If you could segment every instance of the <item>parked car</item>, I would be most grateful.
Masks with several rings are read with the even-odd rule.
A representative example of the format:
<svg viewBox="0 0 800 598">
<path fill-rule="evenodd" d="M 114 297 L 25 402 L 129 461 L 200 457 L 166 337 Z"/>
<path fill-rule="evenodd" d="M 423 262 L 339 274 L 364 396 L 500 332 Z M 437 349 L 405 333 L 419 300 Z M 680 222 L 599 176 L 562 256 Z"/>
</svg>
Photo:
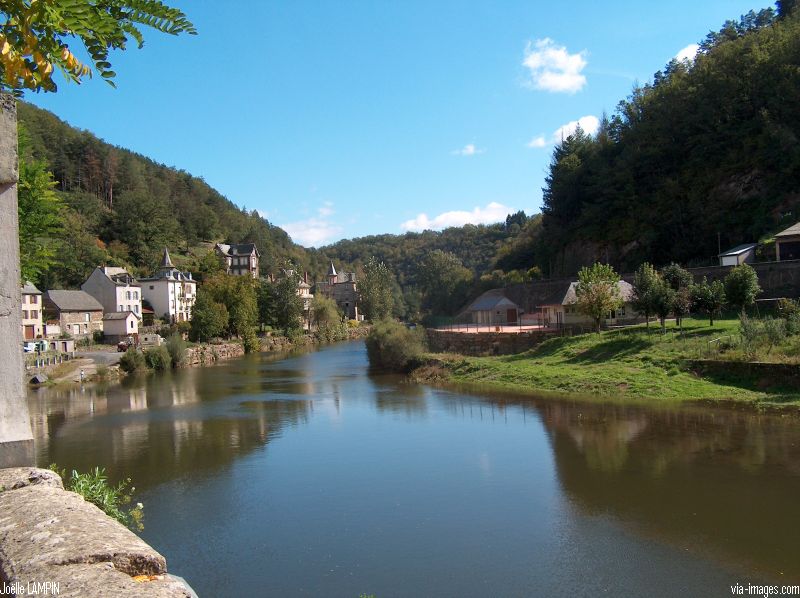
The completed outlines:
<svg viewBox="0 0 800 598">
<path fill-rule="evenodd" d="M 27 341 L 23 343 L 23 349 L 24 353 L 32 353 L 36 352 L 36 349 L 37 343 L 33 341 Z"/>
<path fill-rule="evenodd" d="M 126 340 L 120 341 L 117 345 L 117 352 L 126 352 L 127 350 L 135 345 L 134 339 L 129 336 Z"/>
</svg>

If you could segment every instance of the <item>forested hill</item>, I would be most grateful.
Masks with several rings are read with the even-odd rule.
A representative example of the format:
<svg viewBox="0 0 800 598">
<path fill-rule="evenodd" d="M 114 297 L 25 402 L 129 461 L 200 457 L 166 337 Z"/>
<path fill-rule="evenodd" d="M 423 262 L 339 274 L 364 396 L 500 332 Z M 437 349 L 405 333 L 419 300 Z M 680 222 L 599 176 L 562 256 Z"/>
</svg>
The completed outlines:
<svg viewBox="0 0 800 598">
<path fill-rule="evenodd" d="M 622 270 L 630 270 L 646 259 L 660 265 L 673 260 L 686 264 L 713 261 L 718 251 L 718 235 L 723 250 L 738 244 L 763 240 L 800 218 L 800 13 L 790 1 L 778 2 L 778 10 L 753 11 L 706 37 L 694 62 L 670 62 L 649 84 L 635 90 L 601 126 L 595 137 L 579 132 L 555 148 L 544 193 L 543 226 L 536 244 L 536 261 L 546 273 L 568 274 L 597 259 L 608 260 Z"/>
<path fill-rule="evenodd" d="M 59 256 L 38 275 L 37 283 L 50 287 L 79 285 L 98 263 L 123 265 L 140 274 L 148 273 L 156 263 L 163 247 L 168 246 L 179 264 L 196 270 L 213 241 L 255 242 L 263 255 L 262 266 L 265 272 L 273 271 L 286 259 L 291 259 L 302 268 L 313 268 L 312 256 L 301 247 L 294 244 L 285 231 L 271 224 L 255 212 L 238 207 L 201 179 L 186 172 L 157 163 L 139 154 L 105 143 L 89 132 L 73 128 L 51 113 L 26 103 L 18 102 L 18 116 L 22 131 L 22 158 L 28 161 L 43 160 L 56 181 L 55 189 L 62 205 L 59 215 L 60 228 L 49 251 Z"/>
</svg>

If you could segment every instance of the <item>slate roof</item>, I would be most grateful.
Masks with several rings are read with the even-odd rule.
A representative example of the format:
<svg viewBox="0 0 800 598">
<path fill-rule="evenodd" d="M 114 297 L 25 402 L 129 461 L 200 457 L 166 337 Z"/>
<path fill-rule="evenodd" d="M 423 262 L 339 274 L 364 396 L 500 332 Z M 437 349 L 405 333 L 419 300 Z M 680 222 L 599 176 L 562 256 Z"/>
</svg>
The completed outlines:
<svg viewBox="0 0 800 598">
<path fill-rule="evenodd" d="M 139 319 L 139 315 L 133 312 L 127 311 L 122 312 L 109 312 L 105 314 L 102 319 L 105 321 L 108 320 L 125 320 L 130 315 L 132 315 Z"/>
<path fill-rule="evenodd" d="M 78 290 L 49 290 L 44 295 L 46 300 L 55 305 L 58 310 L 63 312 L 76 311 L 103 311 L 102 305 L 93 297 L 84 291 Z"/>
<path fill-rule="evenodd" d="M 328 274 L 328 276 L 337 276 L 337 274 L 336 270 L 332 261 L 331 260 Z"/>
<path fill-rule="evenodd" d="M 538 307 L 553 305 L 570 305 L 577 302 L 577 295 L 576 291 L 578 282 L 571 282 L 563 288 L 549 296 L 544 301 L 540 303 Z M 627 302 L 630 301 L 633 293 L 633 288 L 631 284 L 621 279 L 618 284 L 622 299 Z"/>
<path fill-rule="evenodd" d="M 784 230 L 780 232 L 775 235 L 776 237 L 791 236 L 800 236 L 800 222 L 799 222 Z"/>
<path fill-rule="evenodd" d="M 256 255 L 260 255 L 255 244 L 254 243 L 232 244 L 225 244 L 219 243 L 215 246 L 218 248 L 224 253 L 231 256 L 248 256 L 255 252 Z"/>
<path fill-rule="evenodd" d="M 731 256 L 739 255 L 755 248 L 757 244 L 752 243 L 748 244 L 742 244 L 735 247 L 725 252 L 721 253 L 718 257 Z"/>
<path fill-rule="evenodd" d="M 499 307 L 515 308 L 519 308 L 519 306 L 505 296 L 503 289 L 493 289 L 483 293 L 465 308 L 463 311 L 470 312 L 493 310 Z"/>
<path fill-rule="evenodd" d="M 22 294 L 28 294 L 26 295 L 37 294 L 42 294 L 40 290 L 34 285 L 30 281 L 26 281 L 24 285 L 21 290 Z"/>
</svg>

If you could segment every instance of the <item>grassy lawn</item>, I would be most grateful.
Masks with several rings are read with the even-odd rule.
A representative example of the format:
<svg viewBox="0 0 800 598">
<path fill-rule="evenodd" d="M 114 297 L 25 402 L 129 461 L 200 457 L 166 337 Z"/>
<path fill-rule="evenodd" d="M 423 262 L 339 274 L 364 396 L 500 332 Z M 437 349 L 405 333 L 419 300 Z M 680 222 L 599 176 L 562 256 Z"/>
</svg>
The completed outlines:
<svg viewBox="0 0 800 598">
<path fill-rule="evenodd" d="M 593 334 L 551 339 L 536 348 L 522 354 L 496 357 L 472 357 L 436 354 L 450 373 L 450 379 L 457 382 L 480 383 L 509 389 L 534 391 L 538 390 L 623 397 L 675 400 L 731 399 L 762 403 L 800 404 L 800 389 L 785 380 L 751 376 L 732 367 L 730 374 L 702 377 L 689 370 L 683 363 L 685 359 L 725 359 L 734 361 L 743 358 L 738 344 L 739 320 L 722 320 L 711 327 L 706 320 L 686 318 L 682 334 L 673 329 L 674 323 L 668 323 L 668 333 L 662 335 L 659 327 L 651 324 L 649 334 L 644 326 Z M 770 361 L 796 363 L 796 348 L 800 340 L 795 337 L 758 358 L 768 357 Z"/>
</svg>

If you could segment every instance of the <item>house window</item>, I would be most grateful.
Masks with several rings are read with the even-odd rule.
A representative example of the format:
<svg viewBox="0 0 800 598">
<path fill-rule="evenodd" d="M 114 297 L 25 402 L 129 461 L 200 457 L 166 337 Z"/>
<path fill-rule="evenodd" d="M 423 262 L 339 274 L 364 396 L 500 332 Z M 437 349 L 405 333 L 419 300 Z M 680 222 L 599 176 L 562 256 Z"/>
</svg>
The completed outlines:
<svg viewBox="0 0 800 598">
<path fill-rule="evenodd" d="M 130 329 L 132 330 L 134 327 L 134 323 L 131 319 L 130 324 Z"/>
<path fill-rule="evenodd" d="M 154 285 L 149 285 L 149 290 L 154 290 Z"/>
<path fill-rule="evenodd" d="M 30 313 L 30 318 L 34 319 L 38 319 L 38 310 L 31 310 Z"/>
<path fill-rule="evenodd" d="M 80 334 L 80 325 L 78 324 L 74 324 L 73 327 L 74 334 Z"/>
<path fill-rule="evenodd" d="M 133 291 L 133 298 L 134 300 L 138 300 L 138 291 Z"/>
<path fill-rule="evenodd" d="M 85 322 L 89 322 L 91 318 L 90 313 L 89 314 L 88 312 L 84 314 L 84 318 Z"/>
<path fill-rule="evenodd" d="M 624 305 L 618 309 L 617 312 L 617 317 L 624 317 L 625 315 L 625 307 Z"/>
<path fill-rule="evenodd" d="M 22 318 L 25 319 L 29 319 L 28 311 L 27 310 L 23 310 L 22 313 Z"/>
<path fill-rule="evenodd" d="M 84 324 L 84 331 L 85 333 L 88 332 L 88 324 Z"/>
<path fill-rule="evenodd" d="M 131 293 L 132 292 L 128 291 L 126 293 L 126 299 L 129 300 L 131 299 Z"/>
<path fill-rule="evenodd" d="M 138 314 L 139 312 L 139 307 L 138 305 L 134 305 L 134 312 Z"/>
<path fill-rule="evenodd" d="M 37 304 L 38 302 L 38 296 L 34 295 L 30 296 L 30 303 L 33 304 Z"/>
</svg>

